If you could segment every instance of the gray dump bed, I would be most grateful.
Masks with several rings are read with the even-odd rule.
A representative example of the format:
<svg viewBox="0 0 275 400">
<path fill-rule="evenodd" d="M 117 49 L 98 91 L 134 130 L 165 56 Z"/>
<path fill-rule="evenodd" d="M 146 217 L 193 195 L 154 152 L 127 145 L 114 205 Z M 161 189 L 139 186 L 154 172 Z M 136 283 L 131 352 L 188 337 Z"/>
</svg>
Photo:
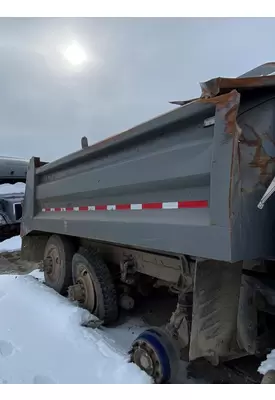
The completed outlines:
<svg viewBox="0 0 275 400">
<path fill-rule="evenodd" d="M 229 261 L 275 256 L 273 225 L 275 214 L 271 200 L 262 211 L 257 208 L 257 204 L 275 173 L 275 75 L 260 76 L 275 71 L 274 64 L 269 63 L 237 79 L 217 78 L 202 84 L 201 98 L 185 102 L 175 102 L 181 106 L 170 112 L 108 139 L 58 160 L 35 169 L 38 159 L 32 159 L 29 167 L 22 227 L 22 236 L 34 231 L 64 234 L 154 251 L 181 254 Z"/>
</svg>

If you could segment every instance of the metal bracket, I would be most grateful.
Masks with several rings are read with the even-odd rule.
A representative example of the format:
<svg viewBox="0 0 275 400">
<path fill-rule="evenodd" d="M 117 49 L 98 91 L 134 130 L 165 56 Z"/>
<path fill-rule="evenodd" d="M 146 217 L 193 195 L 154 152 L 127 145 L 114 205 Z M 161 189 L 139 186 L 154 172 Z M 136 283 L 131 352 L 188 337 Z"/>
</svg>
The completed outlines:
<svg viewBox="0 0 275 400">
<path fill-rule="evenodd" d="M 259 209 L 263 209 L 264 206 L 266 202 L 272 195 L 275 191 L 275 177 L 274 177 L 268 188 L 263 196 L 257 206 Z"/>
<path fill-rule="evenodd" d="M 121 261 L 120 266 L 121 277 L 121 281 L 129 285 L 134 284 L 135 280 L 135 276 L 136 270 L 134 257 L 127 257 Z"/>
</svg>

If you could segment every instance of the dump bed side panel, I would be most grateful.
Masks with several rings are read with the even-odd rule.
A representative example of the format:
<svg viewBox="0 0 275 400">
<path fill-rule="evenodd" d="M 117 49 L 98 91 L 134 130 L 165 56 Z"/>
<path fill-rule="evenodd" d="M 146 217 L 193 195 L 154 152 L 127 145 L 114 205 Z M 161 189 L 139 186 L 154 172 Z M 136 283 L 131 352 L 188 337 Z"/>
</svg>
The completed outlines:
<svg viewBox="0 0 275 400">
<path fill-rule="evenodd" d="M 211 104 L 195 104 L 174 112 L 183 114 L 175 123 L 170 123 L 148 133 L 146 137 L 142 135 L 121 145 L 115 145 L 108 149 L 108 153 L 96 153 L 90 156 L 79 157 L 63 169 L 62 165 L 50 170 L 50 165 L 36 171 L 34 218 L 28 219 L 26 214 L 22 228 L 25 233 L 34 230 L 62 233 L 141 248 L 173 253 L 184 252 L 191 255 L 198 255 L 210 257 L 230 258 L 229 233 L 226 218 L 222 227 L 215 225 L 215 218 L 210 206 L 210 186 L 213 152 L 214 126 L 204 127 L 204 119 L 215 115 L 215 106 Z M 227 183 L 226 187 L 227 193 L 230 173 L 230 156 L 227 165 L 222 172 Z M 220 243 L 218 251 L 214 245 L 219 238 Z M 32 195 L 31 189 L 25 200 Z"/>
<path fill-rule="evenodd" d="M 182 254 L 228 261 L 259 257 L 272 252 L 271 241 L 266 239 L 270 234 L 271 217 L 267 232 L 264 228 L 268 214 L 257 214 L 256 206 L 274 170 L 272 159 L 274 132 L 273 126 L 274 104 L 269 92 L 248 96 L 244 95 L 239 109 L 240 93 L 234 91 L 208 100 L 198 100 L 125 133 L 35 170 L 34 161 L 29 165 L 22 231 L 23 236 L 33 231 L 52 232 L 162 252 Z M 266 179 L 262 179 L 263 175 L 262 163 L 265 158 L 260 158 L 260 166 L 253 165 L 253 160 L 258 147 L 262 148 L 264 142 L 262 138 L 267 132 L 270 136 L 269 147 L 266 153 Z M 257 126 L 262 143 L 256 146 L 250 141 L 246 123 L 251 119 Z M 204 126 L 205 119 L 215 116 L 215 125 Z M 267 114 L 263 110 L 259 113 L 259 105 L 263 103 L 269 104 Z M 266 118 L 265 124 L 259 125 L 259 118 Z"/>
</svg>

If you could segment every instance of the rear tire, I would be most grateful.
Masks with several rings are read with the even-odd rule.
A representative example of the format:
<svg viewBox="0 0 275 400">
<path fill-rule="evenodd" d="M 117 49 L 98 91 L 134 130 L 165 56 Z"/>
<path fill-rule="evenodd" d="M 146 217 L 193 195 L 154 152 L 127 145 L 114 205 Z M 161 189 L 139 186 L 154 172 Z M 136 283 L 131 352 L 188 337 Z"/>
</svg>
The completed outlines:
<svg viewBox="0 0 275 400">
<path fill-rule="evenodd" d="M 52 288 L 57 292 L 63 295 L 67 293 L 68 288 L 72 282 L 72 260 L 74 252 L 74 247 L 71 242 L 68 238 L 57 235 L 53 235 L 49 238 L 45 247 L 44 256 L 44 276 L 46 285 Z"/>
<path fill-rule="evenodd" d="M 104 326 L 110 324 L 116 320 L 118 316 L 118 312 L 117 295 L 110 271 L 105 263 L 95 250 L 90 248 L 88 249 L 82 247 L 73 257 L 72 262 L 72 272 L 73 282 L 76 288 L 73 292 L 78 294 L 78 298 L 76 299 L 82 306 L 90 311 L 94 315 L 103 321 Z"/>
</svg>

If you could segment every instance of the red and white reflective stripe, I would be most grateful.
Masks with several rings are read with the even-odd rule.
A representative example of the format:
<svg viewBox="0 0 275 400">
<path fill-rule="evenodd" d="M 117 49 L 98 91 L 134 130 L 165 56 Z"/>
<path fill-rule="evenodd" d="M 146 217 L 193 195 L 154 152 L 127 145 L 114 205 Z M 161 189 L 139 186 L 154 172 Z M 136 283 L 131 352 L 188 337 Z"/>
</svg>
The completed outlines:
<svg viewBox="0 0 275 400">
<path fill-rule="evenodd" d="M 42 212 L 68 212 L 91 211 L 109 211 L 142 210 L 166 210 L 173 209 L 208 208 L 208 201 L 204 200 L 197 200 L 195 201 L 188 201 L 166 202 L 145 203 L 131 204 L 104 205 L 79 206 L 77 207 L 69 207 L 61 208 L 63 207 L 47 208 L 42 208 Z"/>
</svg>

